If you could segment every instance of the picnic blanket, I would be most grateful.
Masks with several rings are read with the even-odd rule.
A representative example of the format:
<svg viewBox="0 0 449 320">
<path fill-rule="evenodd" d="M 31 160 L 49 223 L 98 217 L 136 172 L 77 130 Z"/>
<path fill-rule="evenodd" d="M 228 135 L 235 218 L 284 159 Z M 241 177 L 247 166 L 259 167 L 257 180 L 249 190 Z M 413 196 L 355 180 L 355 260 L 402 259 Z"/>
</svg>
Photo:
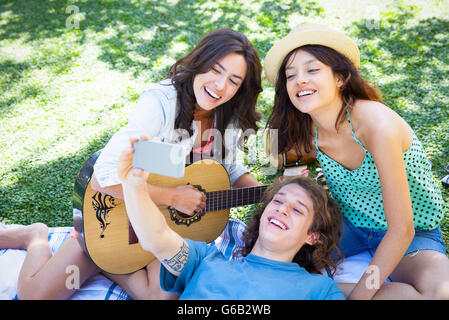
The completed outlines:
<svg viewBox="0 0 449 320">
<path fill-rule="evenodd" d="M 17 299 L 17 283 L 20 270 L 26 255 L 26 250 L 21 250 L 5 249 L 0 251 L 0 300 L 6 300 Z M 70 299 L 73 300 L 130 300 L 130 296 L 114 282 L 108 279 L 99 273 L 85 282 L 81 287 Z M 335 282 L 345 282 L 354 283 L 358 281 L 367 267 L 372 256 L 370 252 L 365 252 L 358 255 L 347 258 L 340 264 L 334 277 Z M 209 245 L 215 245 L 223 254 L 228 259 L 234 259 L 233 255 L 234 249 L 242 244 L 241 239 L 241 233 L 245 230 L 246 225 L 238 219 L 230 219 L 226 227 L 220 236 L 213 242 Z M 53 255 L 66 239 L 73 227 L 54 227 L 49 229 L 49 242 Z M 16 225 L 7 225 L 2 227 L 10 228 Z"/>
</svg>

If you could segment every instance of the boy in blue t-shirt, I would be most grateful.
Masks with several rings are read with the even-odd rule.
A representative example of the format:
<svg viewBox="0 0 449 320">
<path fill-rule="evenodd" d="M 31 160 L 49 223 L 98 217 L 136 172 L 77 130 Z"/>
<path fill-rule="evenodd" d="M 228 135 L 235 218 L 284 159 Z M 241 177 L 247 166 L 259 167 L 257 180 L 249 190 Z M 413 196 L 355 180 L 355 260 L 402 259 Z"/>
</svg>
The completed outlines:
<svg viewBox="0 0 449 320">
<path fill-rule="evenodd" d="M 133 149 L 124 150 L 120 158 L 118 169 L 119 176 L 122 182 L 127 214 L 142 247 L 151 252 L 158 258 L 162 265 L 160 274 L 161 286 L 165 290 L 177 293 L 183 299 L 344 299 L 344 295 L 332 279 L 320 274 L 320 270 L 327 267 L 335 270 L 335 263 L 330 254 L 337 249 L 336 244 L 339 229 L 338 210 L 334 202 L 328 198 L 323 189 L 312 179 L 300 177 L 270 186 L 266 192 L 262 205 L 254 214 L 243 236 L 244 246 L 240 250 L 241 259 L 228 261 L 214 246 L 209 246 L 205 243 L 184 239 L 167 225 L 165 218 L 148 194 L 145 183 L 148 177 L 148 173 L 132 168 Z M 138 139 L 131 139 L 132 146 Z"/>
</svg>

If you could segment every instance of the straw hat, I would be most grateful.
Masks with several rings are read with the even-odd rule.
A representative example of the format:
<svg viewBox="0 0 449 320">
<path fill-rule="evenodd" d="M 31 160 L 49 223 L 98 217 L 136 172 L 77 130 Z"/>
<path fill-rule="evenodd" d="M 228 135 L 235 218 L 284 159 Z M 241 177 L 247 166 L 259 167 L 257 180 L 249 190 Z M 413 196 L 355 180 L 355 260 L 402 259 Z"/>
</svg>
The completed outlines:
<svg viewBox="0 0 449 320">
<path fill-rule="evenodd" d="M 360 66 L 360 54 L 357 45 L 351 38 L 340 32 L 323 25 L 315 24 L 305 24 L 299 26 L 294 29 L 285 37 L 274 44 L 267 54 L 264 63 L 264 67 L 266 78 L 274 85 L 276 83 L 278 72 L 283 60 L 287 54 L 296 48 L 306 45 L 321 45 L 329 47 L 335 50 L 348 58 L 358 70 Z"/>
</svg>

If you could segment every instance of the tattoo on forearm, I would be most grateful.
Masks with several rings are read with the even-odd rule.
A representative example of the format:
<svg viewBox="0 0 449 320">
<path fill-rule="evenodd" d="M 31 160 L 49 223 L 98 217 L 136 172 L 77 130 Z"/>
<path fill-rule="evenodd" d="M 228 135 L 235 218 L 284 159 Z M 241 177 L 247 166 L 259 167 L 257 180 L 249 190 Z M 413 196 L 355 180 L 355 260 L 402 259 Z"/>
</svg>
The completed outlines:
<svg viewBox="0 0 449 320">
<path fill-rule="evenodd" d="M 189 248 L 185 241 L 183 243 L 179 252 L 174 255 L 171 259 L 163 259 L 163 263 L 172 269 L 177 272 L 181 272 L 187 260 L 189 253 Z"/>
</svg>

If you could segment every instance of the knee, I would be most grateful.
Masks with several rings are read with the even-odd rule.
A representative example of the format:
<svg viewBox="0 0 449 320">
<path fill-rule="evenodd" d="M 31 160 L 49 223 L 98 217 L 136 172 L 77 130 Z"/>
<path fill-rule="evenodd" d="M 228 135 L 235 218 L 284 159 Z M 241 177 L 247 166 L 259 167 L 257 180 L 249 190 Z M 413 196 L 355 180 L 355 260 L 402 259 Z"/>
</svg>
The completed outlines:
<svg viewBox="0 0 449 320">
<path fill-rule="evenodd" d="M 30 249 L 36 244 L 48 243 L 48 238 L 49 230 L 48 226 L 42 223 L 35 223 L 25 227 L 24 232 L 25 230 L 26 234 L 24 238 L 24 246 L 23 244 L 24 249 L 28 250 Z"/>
</svg>

